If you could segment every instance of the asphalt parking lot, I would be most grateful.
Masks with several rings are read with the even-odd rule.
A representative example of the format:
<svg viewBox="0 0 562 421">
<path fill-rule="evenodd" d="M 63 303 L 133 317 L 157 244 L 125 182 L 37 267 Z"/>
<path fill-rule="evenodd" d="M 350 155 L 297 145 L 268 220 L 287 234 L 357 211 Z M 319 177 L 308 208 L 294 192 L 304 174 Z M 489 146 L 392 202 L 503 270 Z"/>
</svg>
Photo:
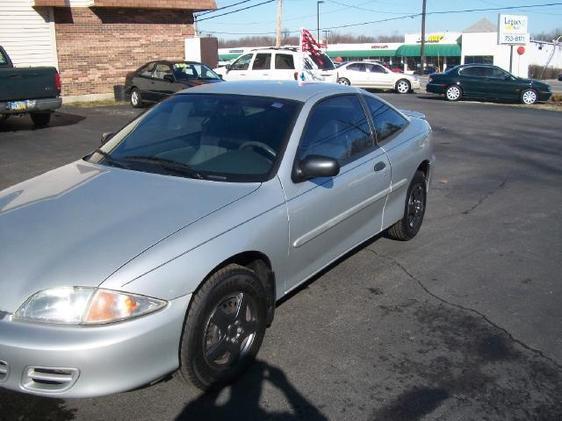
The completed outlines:
<svg viewBox="0 0 562 421">
<path fill-rule="evenodd" d="M 426 95 L 381 95 L 400 107 L 424 112 L 433 127 L 437 158 L 424 226 L 418 236 L 408 243 L 395 242 L 380 236 L 352 252 L 279 305 L 273 326 L 268 330 L 256 364 L 239 382 L 214 394 L 203 395 L 193 389 L 183 389 L 174 377 L 145 388 L 104 398 L 73 400 L 39 398 L 0 389 L 0 419 L 102 420 L 205 419 L 270 420 L 562 420 L 562 206 L 562 113 L 500 104 L 450 103 Z M 51 128 L 33 130 L 29 118 L 9 120 L 0 127 L 0 189 L 71 161 L 96 148 L 101 132 L 116 130 L 138 113 L 127 106 L 91 108 L 63 108 L 54 118 Z"/>
</svg>

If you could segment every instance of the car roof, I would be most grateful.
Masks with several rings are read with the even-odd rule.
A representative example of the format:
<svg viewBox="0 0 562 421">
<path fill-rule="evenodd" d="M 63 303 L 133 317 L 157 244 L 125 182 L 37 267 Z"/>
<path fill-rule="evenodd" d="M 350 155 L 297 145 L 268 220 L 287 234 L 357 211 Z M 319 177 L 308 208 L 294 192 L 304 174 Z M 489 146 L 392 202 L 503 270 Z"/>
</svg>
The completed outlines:
<svg viewBox="0 0 562 421">
<path fill-rule="evenodd" d="M 280 98 L 305 102 L 314 96 L 319 95 L 327 96 L 332 94 L 355 93 L 359 93 L 359 89 L 333 83 L 317 82 L 276 81 L 263 80 L 261 81 L 231 81 L 201 85 L 181 91 L 180 94 L 226 94 L 239 95 L 258 96 Z"/>
</svg>

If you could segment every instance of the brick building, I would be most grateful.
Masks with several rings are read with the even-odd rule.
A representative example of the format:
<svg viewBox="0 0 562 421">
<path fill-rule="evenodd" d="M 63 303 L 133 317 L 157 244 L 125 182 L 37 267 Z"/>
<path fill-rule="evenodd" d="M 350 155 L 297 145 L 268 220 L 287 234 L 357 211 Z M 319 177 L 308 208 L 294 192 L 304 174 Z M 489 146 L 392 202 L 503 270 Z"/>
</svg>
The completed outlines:
<svg viewBox="0 0 562 421">
<path fill-rule="evenodd" d="M 63 95 L 103 94 L 112 92 L 114 85 L 123 84 L 126 73 L 153 59 L 182 59 L 185 54 L 184 48 L 185 38 L 194 36 L 193 12 L 217 8 L 214 0 L 0 0 L 0 43 L 12 58 L 16 67 L 45 65 L 58 67 L 63 83 Z"/>
</svg>

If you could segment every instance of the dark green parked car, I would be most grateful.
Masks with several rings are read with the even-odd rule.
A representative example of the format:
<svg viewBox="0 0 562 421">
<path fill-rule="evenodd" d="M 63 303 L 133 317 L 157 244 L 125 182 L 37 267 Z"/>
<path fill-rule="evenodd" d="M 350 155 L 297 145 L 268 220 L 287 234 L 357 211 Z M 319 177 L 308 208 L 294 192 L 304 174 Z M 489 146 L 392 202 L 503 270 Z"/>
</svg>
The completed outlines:
<svg viewBox="0 0 562 421">
<path fill-rule="evenodd" d="M 490 65 L 470 64 L 456 66 L 443 73 L 432 74 L 429 78 L 426 90 L 428 92 L 445 95 L 446 99 L 450 101 L 457 101 L 462 98 L 508 100 L 521 102 L 525 104 L 532 104 L 538 101 L 547 101 L 552 94 L 550 85 L 536 80 L 519 78 L 496 66 Z"/>
</svg>

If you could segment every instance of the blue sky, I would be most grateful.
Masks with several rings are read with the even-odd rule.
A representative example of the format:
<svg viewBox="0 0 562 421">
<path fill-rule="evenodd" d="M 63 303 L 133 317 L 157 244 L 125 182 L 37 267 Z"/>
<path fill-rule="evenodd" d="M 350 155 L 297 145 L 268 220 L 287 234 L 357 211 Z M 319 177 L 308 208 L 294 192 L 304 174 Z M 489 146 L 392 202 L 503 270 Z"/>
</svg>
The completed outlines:
<svg viewBox="0 0 562 421">
<path fill-rule="evenodd" d="M 320 27 L 327 27 L 385 19 L 413 13 L 421 12 L 421 0 L 325 0 L 320 6 Z M 222 32 L 213 34 L 220 38 L 231 39 L 255 32 L 273 32 L 275 28 L 276 1 L 249 10 L 200 22 L 198 28 L 204 34 L 209 31 Z M 427 0 L 427 12 L 435 11 L 531 5 L 558 2 L 555 0 Z M 426 27 L 428 32 L 451 31 L 461 31 L 481 18 L 486 17 L 495 23 L 497 19 L 498 11 L 482 12 L 427 16 Z M 316 0 L 284 0 L 284 21 L 283 28 L 294 30 L 304 27 L 311 30 L 316 29 Z M 402 34 L 406 32 L 419 32 L 422 18 L 416 17 L 334 30 L 338 32 L 369 35 Z M 504 11 L 504 13 L 527 15 L 529 19 L 529 32 L 534 33 L 551 30 L 562 26 L 562 4 L 556 6 Z M 204 16 L 208 17 L 253 4 L 259 3 L 264 0 L 254 0 L 248 3 Z M 229 5 L 240 0 L 217 0 L 217 7 Z"/>
</svg>

